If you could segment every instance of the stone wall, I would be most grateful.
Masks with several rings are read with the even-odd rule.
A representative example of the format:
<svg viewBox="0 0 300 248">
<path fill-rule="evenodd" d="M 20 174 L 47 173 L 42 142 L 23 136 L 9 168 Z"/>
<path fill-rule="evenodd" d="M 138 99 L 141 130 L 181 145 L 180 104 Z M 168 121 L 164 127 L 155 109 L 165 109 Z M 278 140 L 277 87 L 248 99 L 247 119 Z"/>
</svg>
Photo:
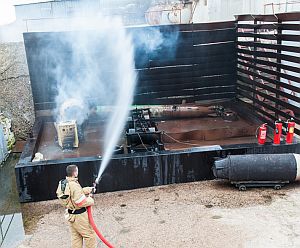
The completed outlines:
<svg viewBox="0 0 300 248">
<path fill-rule="evenodd" d="M 0 112 L 4 113 L 8 117 L 12 119 L 12 127 L 17 139 L 27 139 L 27 134 L 31 129 L 34 122 L 34 109 L 29 76 L 25 52 L 25 48 L 22 42 L 16 43 L 0 43 Z"/>
</svg>

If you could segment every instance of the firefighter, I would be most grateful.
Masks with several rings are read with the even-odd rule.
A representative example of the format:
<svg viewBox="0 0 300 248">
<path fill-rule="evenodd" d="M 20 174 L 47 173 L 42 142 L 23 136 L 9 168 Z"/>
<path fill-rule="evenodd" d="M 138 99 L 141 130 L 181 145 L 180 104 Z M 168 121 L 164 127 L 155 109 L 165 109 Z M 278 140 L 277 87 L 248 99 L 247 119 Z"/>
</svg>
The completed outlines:
<svg viewBox="0 0 300 248">
<path fill-rule="evenodd" d="M 94 205 L 94 201 L 91 196 L 94 191 L 94 187 L 88 187 L 82 188 L 79 183 L 77 178 L 78 176 L 78 167 L 75 165 L 69 165 L 66 169 L 67 178 L 60 181 L 56 193 L 62 204 L 62 205 L 66 207 L 66 211 L 65 218 L 69 223 L 71 234 L 71 248 L 83 248 L 83 240 L 86 248 L 96 248 L 96 237 L 94 232 L 89 222 L 86 207 Z"/>
</svg>

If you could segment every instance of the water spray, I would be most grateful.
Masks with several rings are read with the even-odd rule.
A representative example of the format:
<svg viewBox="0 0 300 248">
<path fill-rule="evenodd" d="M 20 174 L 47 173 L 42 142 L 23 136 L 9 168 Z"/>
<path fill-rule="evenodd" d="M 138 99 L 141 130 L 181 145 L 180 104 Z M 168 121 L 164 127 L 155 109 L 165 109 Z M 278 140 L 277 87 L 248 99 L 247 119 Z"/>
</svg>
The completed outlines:
<svg viewBox="0 0 300 248">
<path fill-rule="evenodd" d="M 95 184 L 99 184 L 100 180 L 101 182 L 102 177 L 100 176 L 101 177 L 97 177 L 95 181 Z"/>
</svg>

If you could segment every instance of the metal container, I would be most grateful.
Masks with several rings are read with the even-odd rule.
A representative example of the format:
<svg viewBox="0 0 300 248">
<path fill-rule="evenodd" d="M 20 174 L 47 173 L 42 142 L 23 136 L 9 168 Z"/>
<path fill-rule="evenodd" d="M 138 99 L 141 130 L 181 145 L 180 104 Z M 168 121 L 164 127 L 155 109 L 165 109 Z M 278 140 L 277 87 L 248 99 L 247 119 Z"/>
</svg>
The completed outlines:
<svg viewBox="0 0 300 248">
<path fill-rule="evenodd" d="M 218 160 L 214 162 L 213 169 L 214 176 L 218 178 L 231 180 L 229 181 L 234 182 L 250 182 L 261 181 L 265 182 L 282 181 L 286 181 L 291 182 L 300 180 L 300 154 L 295 154 L 290 153 L 288 154 L 262 154 L 244 155 L 240 155 L 228 156 L 227 158 Z"/>
</svg>

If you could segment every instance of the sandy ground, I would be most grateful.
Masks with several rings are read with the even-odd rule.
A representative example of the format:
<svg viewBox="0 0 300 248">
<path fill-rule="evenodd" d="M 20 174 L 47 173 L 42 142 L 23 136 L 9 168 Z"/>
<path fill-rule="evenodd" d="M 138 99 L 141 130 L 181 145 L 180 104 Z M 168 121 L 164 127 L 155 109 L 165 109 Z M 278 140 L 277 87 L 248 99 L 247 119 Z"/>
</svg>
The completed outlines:
<svg viewBox="0 0 300 248">
<path fill-rule="evenodd" d="M 215 248 L 254 247 L 300 247 L 300 184 L 290 185 L 278 191 L 271 189 L 251 189 L 245 192 L 241 192 L 222 181 L 211 181 L 167 186 L 95 195 L 96 205 L 93 209 L 95 222 L 106 237 L 117 247 L 209 247 Z M 31 204 L 24 204 L 22 208 L 27 234 L 26 239 L 19 247 L 23 248 L 32 247 L 70 247 L 70 242 L 68 226 L 63 217 L 63 209 L 56 200 Z M 97 247 L 105 247 L 100 243 Z"/>
</svg>

